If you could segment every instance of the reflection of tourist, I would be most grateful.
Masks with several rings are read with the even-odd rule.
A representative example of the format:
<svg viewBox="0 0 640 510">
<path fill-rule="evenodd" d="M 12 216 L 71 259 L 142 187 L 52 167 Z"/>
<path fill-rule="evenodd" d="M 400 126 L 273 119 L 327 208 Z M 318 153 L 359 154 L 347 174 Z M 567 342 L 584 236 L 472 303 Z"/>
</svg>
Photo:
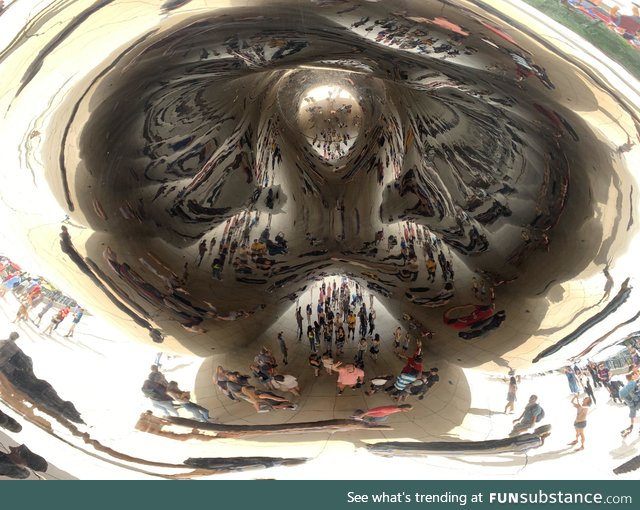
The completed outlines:
<svg viewBox="0 0 640 510">
<path fill-rule="evenodd" d="M 541 420 L 544 415 L 542 408 L 537 402 L 538 398 L 536 395 L 531 395 L 528 403 L 520 417 L 514 420 L 513 419 L 514 426 L 510 434 L 512 436 L 526 431 L 534 426 L 536 422 Z"/>
<path fill-rule="evenodd" d="M 337 362 L 333 364 L 332 370 L 338 373 L 337 387 L 338 389 L 338 395 L 341 395 L 346 387 L 350 387 L 353 389 L 360 386 L 364 381 L 364 371 L 356 367 L 350 363 L 343 366 L 341 362 Z"/>
<path fill-rule="evenodd" d="M 64 307 L 52 318 L 50 323 L 47 327 L 43 332 L 43 334 L 51 334 L 59 325 L 66 317 L 70 312 L 69 307 Z"/>
<path fill-rule="evenodd" d="M 275 390 L 291 393 L 296 396 L 300 396 L 300 391 L 299 384 L 297 378 L 292 375 L 286 374 L 278 374 L 273 377 L 272 384 Z"/>
<path fill-rule="evenodd" d="M 288 350 L 285 339 L 284 338 L 284 334 L 282 331 L 278 333 L 277 339 L 279 347 L 280 350 L 283 357 L 283 364 L 286 365 L 288 364 Z"/>
<path fill-rule="evenodd" d="M 39 326 L 44 316 L 53 306 L 55 302 L 55 298 L 52 296 L 47 303 L 38 314 L 36 319 L 33 323 L 37 326 Z"/>
<path fill-rule="evenodd" d="M 203 422 L 210 422 L 209 412 L 207 409 L 190 401 L 190 391 L 181 391 L 176 381 L 171 381 L 167 388 L 167 395 L 173 399 L 173 401 L 177 403 L 178 407 L 183 408 L 192 415 L 193 419 Z"/>
<path fill-rule="evenodd" d="M 578 383 L 576 375 L 573 370 L 569 367 L 564 367 L 563 371 L 567 379 L 571 394 L 577 395 L 581 392 Z"/>
<path fill-rule="evenodd" d="M 149 398 L 152 404 L 156 409 L 160 410 L 163 416 L 171 416 L 178 417 L 179 415 L 172 401 L 172 397 L 167 394 L 167 387 L 158 381 L 154 381 L 149 378 L 143 382 L 141 390 L 145 397 Z"/>
<path fill-rule="evenodd" d="M 353 417 L 371 423 L 377 423 L 386 421 L 390 415 L 398 413 L 408 412 L 413 410 L 413 406 L 409 404 L 397 405 L 381 406 L 370 409 L 368 411 L 356 410 Z"/>
<path fill-rule="evenodd" d="M 84 314 L 84 308 L 80 308 L 74 313 L 74 317 L 71 326 L 65 337 L 73 337 L 74 332 L 77 325 L 80 321 L 82 318 Z"/>
<path fill-rule="evenodd" d="M 571 446 L 576 445 L 580 440 L 580 447 L 576 450 L 583 450 L 585 441 L 584 430 L 586 428 L 587 422 L 586 418 L 591 404 L 591 400 L 589 397 L 585 397 L 581 404 L 578 400 L 578 396 L 574 395 L 571 402 L 576 409 L 576 416 L 574 424 L 576 435 L 575 440 L 568 444 Z"/>
<path fill-rule="evenodd" d="M 509 386 L 507 396 L 507 403 L 503 413 L 507 414 L 509 410 L 512 414 L 514 410 L 515 401 L 517 400 L 516 396 L 517 390 L 517 382 L 515 377 L 511 375 L 509 382 Z"/>
<path fill-rule="evenodd" d="M 257 412 L 267 412 L 273 409 L 290 409 L 295 410 L 297 406 L 285 398 L 269 392 L 258 390 L 252 386 L 248 385 L 242 387 L 241 393 L 248 402 L 252 403 Z"/>
<path fill-rule="evenodd" d="M 621 432 L 622 436 L 624 437 L 630 433 L 633 429 L 637 411 L 640 407 L 640 392 L 638 386 L 638 377 L 635 372 L 631 372 L 626 375 L 627 384 L 618 392 L 620 397 L 628 407 L 629 409 L 630 426 Z"/>
</svg>

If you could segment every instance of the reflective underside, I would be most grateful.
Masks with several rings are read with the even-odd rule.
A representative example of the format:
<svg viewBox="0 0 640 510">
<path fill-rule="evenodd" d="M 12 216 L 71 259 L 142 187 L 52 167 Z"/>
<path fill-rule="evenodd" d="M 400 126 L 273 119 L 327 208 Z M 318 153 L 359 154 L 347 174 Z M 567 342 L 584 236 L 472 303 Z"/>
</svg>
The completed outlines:
<svg viewBox="0 0 640 510">
<path fill-rule="evenodd" d="M 263 340 L 260 335 L 297 304 L 325 278 L 344 274 L 366 289 L 402 326 L 433 335 L 426 346 L 428 355 L 454 366 L 529 369 L 534 359 L 554 369 L 630 316 L 626 280 L 636 269 L 623 263 L 636 236 L 633 212 L 635 178 L 627 170 L 636 155 L 624 150 L 624 143 L 637 138 L 638 118 L 630 85 L 580 52 L 558 36 L 555 47 L 523 20 L 509 19 L 496 7 L 479 2 L 350 2 L 346 1 L 250 2 L 240 7 L 184 1 L 155 6 L 105 0 L 98 2 L 53 2 L 21 23 L 14 3 L 1 15 L 0 27 L 15 27 L 0 54 L 5 172 L 34 203 L 3 193 L 8 216 L 7 239 L 38 252 L 32 256 L 58 286 L 140 342 L 164 341 L 163 349 L 205 356 L 227 354 L 250 361 Z M 481 320 L 470 317 L 484 306 L 492 308 Z M 46 225 L 35 240 L 28 234 L 37 225 Z M 59 218 L 70 217 L 61 236 Z M 599 348 L 621 339 L 613 334 Z M 429 274 L 430 258 L 438 277 Z"/>
</svg>

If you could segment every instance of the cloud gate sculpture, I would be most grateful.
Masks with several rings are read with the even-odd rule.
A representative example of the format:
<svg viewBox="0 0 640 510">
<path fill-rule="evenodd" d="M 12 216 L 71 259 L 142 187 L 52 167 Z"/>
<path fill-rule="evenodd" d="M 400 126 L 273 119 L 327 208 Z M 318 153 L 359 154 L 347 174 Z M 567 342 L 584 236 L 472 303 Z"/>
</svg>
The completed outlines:
<svg viewBox="0 0 640 510">
<path fill-rule="evenodd" d="M 464 370 L 493 374 L 540 372 L 587 359 L 636 329 L 633 250 L 637 247 L 635 151 L 639 127 L 637 85 L 623 70 L 508 2 L 428 0 L 399 2 L 334 0 L 225 2 L 198 0 L 150 3 L 113 0 L 63 2 L 53 0 L 28 7 L 28 2 L 6 2 L 0 16 L 0 95 L 4 189 L 2 193 L 3 254 L 42 277 L 120 333 L 122 355 L 143 346 L 205 360 L 190 382 L 195 388 L 190 398 L 207 407 L 233 407 L 214 424 L 153 412 L 127 424 L 153 450 L 153 441 L 170 441 L 166 457 L 141 453 L 129 436 L 121 442 L 73 397 L 74 387 L 56 382 L 63 367 L 46 369 L 16 343 L 1 348 L 4 411 L 69 445 L 105 459 L 122 469 L 169 477 L 203 476 L 232 469 L 299 464 L 314 454 L 307 442 L 335 438 L 358 445 L 361 440 L 424 439 L 411 432 L 389 436 L 394 424 L 359 419 L 338 406 L 333 382 L 329 392 L 305 397 L 303 389 L 317 383 L 308 365 L 307 333 L 328 344 L 337 343 L 337 324 L 364 310 L 365 336 L 380 333 L 379 360 L 371 339 L 364 343 L 377 358 L 366 362 L 365 390 L 375 372 L 400 373 L 416 347 L 426 367 L 440 365 L 444 423 L 428 425 L 435 440 L 463 422 L 474 396 Z M 278 352 L 277 332 L 285 330 L 292 365 L 309 376 L 288 411 L 264 412 L 278 393 L 256 365 L 263 344 Z M 407 336 L 406 363 L 395 355 L 391 332 L 399 325 Z M 506 433 L 464 440 L 501 439 L 499 453 L 523 451 L 522 440 L 510 443 Z M 388 396 L 361 394 L 367 409 L 389 403 Z M 430 423 L 422 401 L 414 400 L 415 422 Z M 492 441 L 458 449 L 492 453 Z M 356 353 L 357 337 L 341 360 L 346 365 Z M 536 434 L 525 437 L 533 449 L 543 443 Z M 240 380 L 251 364 L 257 379 Z M 226 371 L 218 373 L 218 390 L 211 379 L 218 365 Z M 90 388 L 98 382 L 81 379 L 75 384 Z M 207 444 L 205 455 L 189 444 Z M 278 443 L 288 431 L 286 452 Z M 125 390 L 141 397 L 139 385 Z M 56 346 L 66 356 L 71 344 Z"/>
</svg>

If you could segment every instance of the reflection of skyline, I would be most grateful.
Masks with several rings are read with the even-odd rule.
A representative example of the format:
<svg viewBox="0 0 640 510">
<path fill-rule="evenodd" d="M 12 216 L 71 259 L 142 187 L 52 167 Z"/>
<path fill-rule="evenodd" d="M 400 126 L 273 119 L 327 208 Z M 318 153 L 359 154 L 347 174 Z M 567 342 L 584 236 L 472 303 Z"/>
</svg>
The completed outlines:
<svg viewBox="0 0 640 510">
<path fill-rule="evenodd" d="M 312 321 L 322 322 L 316 301 L 322 284 L 346 278 L 348 294 L 376 304 L 382 349 L 377 362 L 348 342 L 344 362 L 364 357 L 366 378 L 383 371 L 399 375 L 405 362 L 394 354 L 390 334 L 398 324 L 410 334 L 408 351 L 417 352 L 417 338 L 425 338 L 426 365 L 438 365 L 448 382 L 398 422 L 393 437 L 423 440 L 447 436 L 476 440 L 492 428 L 466 421 L 477 397 L 471 384 L 481 371 L 501 375 L 510 367 L 522 374 L 556 368 L 602 337 L 602 348 L 637 329 L 632 309 L 635 273 L 634 177 L 628 171 L 637 160 L 636 147 L 625 153 L 615 150 L 634 136 L 638 111 L 592 67 L 589 55 L 565 55 L 538 43 L 495 14 L 471 12 L 467 6 L 444 13 L 428 3 L 399 14 L 383 3 L 310 9 L 296 4 L 214 12 L 196 0 L 163 12 L 160 26 L 156 6 L 140 5 L 135 27 L 121 9 L 73 4 L 39 32 L 40 38 L 19 39 L 7 50 L 2 76 L 3 135 L 0 139 L 8 159 L 2 170 L 8 184 L 0 204 L 7 219 L 1 231 L 7 254 L 47 279 L 118 331 L 107 342 L 119 337 L 190 357 L 178 387 L 193 391 L 193 400 L 211 406 L 222 425 L 298 423 L 348 418 L 357 409 L 391 404 L 387 395 L 364 395 L 361 387 L 336 397 L 334 374 L 314 379 L 308 365 L 309 338 L 297 342 L 293 306 L 312 304 Z M 246 373 L 256 353 L 266 343 L 277 355 L 276 328 L 286 331 L 294 372 L 306 389 L 295 406 L 261 413 L 240 399 L 222 398 L 210 382 L 216 365 Z M 140 391 L 149 357 L 127 377 L 135 412 L 120 424 L 128 442 L 145 400 Z M 74 389 L 40 358 L 36 371 L 60 382 L 60 396 Z M 313 330 L 313 339 L 325 348 L 336 342 L 337 328 Z M 370 432 L 351 431 L 334 441 L 355 445 Z M 54 334 L 50 346 L 65 352 L 79 347 Z M 22 324 L 33 347 L 43 340 L 27 321 Z M 338 293 L 336 310 L 361 307 Z M 251 377 L 259 392 L 274 391 L 259 376 Z M 183 461 L 179 448 L 168 454 L 172 463 Z M 97 351 L 94 355 L 122 357 L 122 351 Z M 275 449 L 288 439 L 264 438 Z M 300 27 L 290 24 L 300 12 L 306 16 Z"/>
</svg>

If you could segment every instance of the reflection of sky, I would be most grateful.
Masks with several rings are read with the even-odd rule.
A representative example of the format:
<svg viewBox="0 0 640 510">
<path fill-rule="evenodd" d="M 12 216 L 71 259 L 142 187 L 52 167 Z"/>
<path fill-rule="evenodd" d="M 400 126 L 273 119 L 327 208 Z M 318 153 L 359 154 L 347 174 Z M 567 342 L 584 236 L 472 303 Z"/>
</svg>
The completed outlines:
<svg viewBox="0 0 640 510">
<path fill-rule="evenodd" d="M 331 98 L 336 99 L 344 99 L 353 100 L 353 97 L 350 92 L 342 88 L 331 85 L 324 85 L 313 88 L 305 95 L 315 100 L 327 99 Z"/>
</svg>

